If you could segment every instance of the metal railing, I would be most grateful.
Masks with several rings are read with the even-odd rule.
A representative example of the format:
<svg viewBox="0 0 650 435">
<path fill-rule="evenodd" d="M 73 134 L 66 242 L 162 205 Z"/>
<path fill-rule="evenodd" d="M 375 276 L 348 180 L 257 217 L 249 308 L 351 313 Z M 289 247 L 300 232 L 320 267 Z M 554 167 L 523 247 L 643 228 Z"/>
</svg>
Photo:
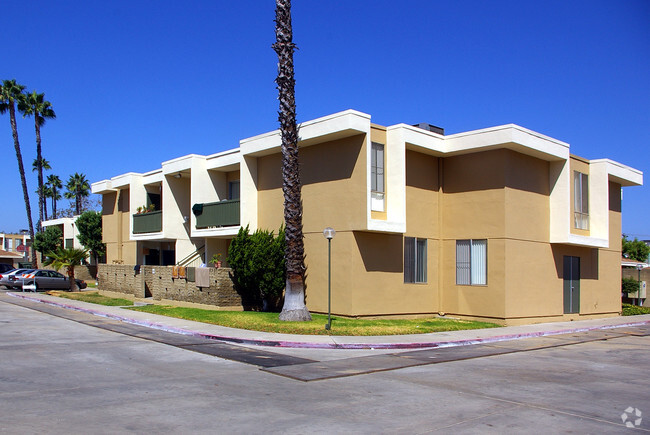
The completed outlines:
<svg viewBox="0 0 650 435">
<path fill-rule="evenodd" d="M 159 232 L 163 231 L 162 230 L 162 211 L 155 211 L 151 212 L 143 213 L 133 215 L 133 233 L 136 234 Z"/>
<path fill-rule="evenodd" d="M 228 200 L 210 203 L 198 204 L 193 207 L 196 215 L 196 228 L 201 229 L 213 227 L 220 227 L 240 225 L 240 199 Z"/>
</svg>

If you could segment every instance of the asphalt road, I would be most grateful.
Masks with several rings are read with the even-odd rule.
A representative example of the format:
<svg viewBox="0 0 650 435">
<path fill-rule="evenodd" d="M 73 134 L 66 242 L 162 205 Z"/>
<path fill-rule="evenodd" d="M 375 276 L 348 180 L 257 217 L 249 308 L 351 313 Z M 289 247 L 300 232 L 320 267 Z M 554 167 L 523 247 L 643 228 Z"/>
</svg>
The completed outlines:
<svg viewBox="0 0 650 435">
<path fill-rule="evenodd" d="M 0 434 L 49 433 L 278 433 L 424 433 L 435 432 L 474 433 L 624 433 L 628 431 L 621 417 L 628 407 L 627 422 L 639 422 L 635 429 L 650 432 L 650 378 L 646 374 L 650 352 L 650 336 L 620 333 L 580 340 L 564 336 L 562 345 L 550 338 L 520 340 L 487 347 L 449 351 L 431 350 L 396 352 L 258 348 L 223 343 L 187 342 L 177 337 L 79 313 L 72 315 L 57 307 L 42 313 L 42 304 L 20 306 L 0 300 Z"/>
</svg>

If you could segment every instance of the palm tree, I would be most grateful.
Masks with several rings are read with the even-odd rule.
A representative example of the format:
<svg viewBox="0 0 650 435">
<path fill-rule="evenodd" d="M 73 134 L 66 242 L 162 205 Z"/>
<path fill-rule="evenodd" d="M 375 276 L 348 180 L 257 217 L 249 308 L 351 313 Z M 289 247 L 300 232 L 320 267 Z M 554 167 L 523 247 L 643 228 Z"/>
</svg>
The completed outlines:
<svg viewBox="0 0 650 435">
<path fill-rule="evenodd" d="M 66 185 L 67 192 L 64 195 L 66 199 L 75 199 L 75 214 L 80 215 L 82 211 L 82 202 L 83 198 L 88 197 L 90 193 L 90 185 L 84 174 L 75 173 L 74 175 L 71 175 Z"/>
<path fill-rule="evenodd" d="M 0 90 L 0 114 L 5 114 L 8 110 L 10 117 L 10 121 L 15 149 L 22 186 L 29 229 L 30 239 L 34 241 L 34 231 L 29 198 L 22 156 L 19 141 L 16 122 L 16 109 L 15 105 L 21 101 L 24 97 L 23 93 L 25 86 L 17 84 L 15 80 L 3 80 Z M 32 242 L 31 252 L 32 256 L 32 263 L 35 268 L 37 267 L 37 261 L 33 244 Z"/>
<path fill-rule="evenodd" d="M 70 281 L 70 289 L 73 291 L 78 291 L 79 289 L 76 283 L 74 272 L 74 268 L 82 264 L 83 260 L 87 257 L 88 251 L 84 249 L 70 248 L 60 248 L 55 252 L 51 252 L 47 254 L 47 258 L 44 263 L 45 266 L 51 265 L 54 269 L 59 270 L 65 267 Z"/>
<path fill-rule="evenodd" d="M 48 176 L 47 180 L 48 190 L 48 195 L 52 200 L 52 214 L 54 219 L 58 218 L 57 217 L 57 201 L 61 199 L 60 189 L 64 188 L 63 187 L 61 179 L 56 175 L 53 174 Z"/>
<path fill-rule="evenodd" d="M 304 248 L 302 224 L 301 184 L 299 174 L 298 151 L 298 130 L 296 121 L 295 88 L 293 57 L 295 46 L 292 39 L 291 0 L 276 0 L 276 41 L 273 47 L 278 56 L 278 74 L 276 81 L 280 101 L 278 119 L 280 124 L 284 205 L 285 232 L 286 246 L 285 250 L 286 270 L 286 282 L 284 306 L 279 316 L 280 320 L 291 321 L 303 321 L 312 320 L 305 304 L 304 279 L 305 270 L 304 259 Z"/>
<path fill-rule="evenodd" d="M 36 144 L 37 156 L 35 162 L 38 175 L 39 209 L 39 218 L 37 226 L 39 231 L 43 220 L 44 205 L 43 186 L 43 175 L 44 163 L 47 163 L 49 168 L 49 162 L 42 158 L 40 128 L 44 125 L 47 119 L 55 119 L 56 115 L 50 102 L 45 100 L 44 93 L 38 93 L 32 90 L 32 93 L 26 95 L 19 103 L 19 109 L 23 112 L 24 116 L 34 116 L 36 139 Z"/>
<path fill-rule="evenodd" d="M 49 187 L 47 183 L 44 183 L 43 187 L 41 188 L 39 192 L 39 189 L 35 190 L 35 193 L 37 193 L 37 195 L 42 195 L 44 199 L 43 206 L 43 210 L 44 220 L 47 221 L 48 219 L 47 207 L 47 203 L 46 199 L 50 197 L 50 192 Z"/>
<path fill-rule="evenodd" d="M 47 159 L 43 158 L 41 158 L 41 166 L 43 170 L 50 170 L 52 169 L 50 163 Z M 38 163 L 39 161 L 37 157 L 33 162 L 32 165 L 32 172 L 34 172 L 38 171 Z"/>
<path fill-rule="evenodd" d="M 39 213 L 42 213 L 41 220 L 37 225 L 37 229 L 38 231 L 42 230 L 41 226 L 42 218 L 48 221 L 47 204 L 46 199 L 50 197 L 49 194 L 49 189 L 46 182 L 35 192 L 39 195 L 39 206 L 41 205 L 40 200 L 42 197 L 42 207 Z M 41 158 L 40 161 L 40 168 L 43 170 L 52 170 L 51 166 L 48 160 Z M 32 164 L 32 172 L 35 172 L 39 170 L 39 159 L 35 158 Z"/>
</svg>

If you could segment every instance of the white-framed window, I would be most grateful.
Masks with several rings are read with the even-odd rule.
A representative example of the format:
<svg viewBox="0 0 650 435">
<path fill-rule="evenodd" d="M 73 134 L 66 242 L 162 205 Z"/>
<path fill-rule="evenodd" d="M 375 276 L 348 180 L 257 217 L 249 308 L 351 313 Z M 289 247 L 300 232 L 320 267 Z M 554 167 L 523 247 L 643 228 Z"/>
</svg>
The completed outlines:
<svg viewBox="0 0 650 435">
<path fill-rule="evenodd" d="M 404 237 L 404 283 L 427 283 L 427 239 L 410 237 Z"/>
<path fill-rule="evenodd" d="M 574 227 L 578 229 L 589 230 L 589 217 L 588 184 L 588 175 L 574 170 Z"/>
<path fill-rule="evenodd" d="M 385 195 L 384 168 L 384 145 L 376 142 L 372 142 L 371 147 L 371 210 L 376 211 L 385 211 L 385 203 L 384 205 Z"/>
<path fill-rule="evenodd" d="M 456 240 L 456 285 L 487 285 L 487 239 L 469 239 L 465 240 Z"/>
</svg>

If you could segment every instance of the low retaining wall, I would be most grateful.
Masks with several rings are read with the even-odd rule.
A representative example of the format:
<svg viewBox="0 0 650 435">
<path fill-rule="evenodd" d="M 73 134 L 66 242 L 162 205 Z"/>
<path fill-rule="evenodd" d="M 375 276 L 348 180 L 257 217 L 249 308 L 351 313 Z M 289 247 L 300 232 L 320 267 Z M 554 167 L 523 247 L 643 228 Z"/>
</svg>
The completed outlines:
<svg viewBox="0 0 650 435">
<path fill-rule="evenodd" d="M 151 297 L 155 300 L 169 300 L 205 304 L 220 307 L 231 307 L 241 309 L 241 298 L 235 290 L 229 274 L 230 268 L 209 268 L 209 287 L 197 287 L 194 281 L 195 268 L 186 268 L 185 278 L 174 278 L 174 266 L 141 266 L 138 273 L 132 265 L 99 264 L 97 273 L 98 289 L 132 295 L 137 298 Z"/>
</svg>

